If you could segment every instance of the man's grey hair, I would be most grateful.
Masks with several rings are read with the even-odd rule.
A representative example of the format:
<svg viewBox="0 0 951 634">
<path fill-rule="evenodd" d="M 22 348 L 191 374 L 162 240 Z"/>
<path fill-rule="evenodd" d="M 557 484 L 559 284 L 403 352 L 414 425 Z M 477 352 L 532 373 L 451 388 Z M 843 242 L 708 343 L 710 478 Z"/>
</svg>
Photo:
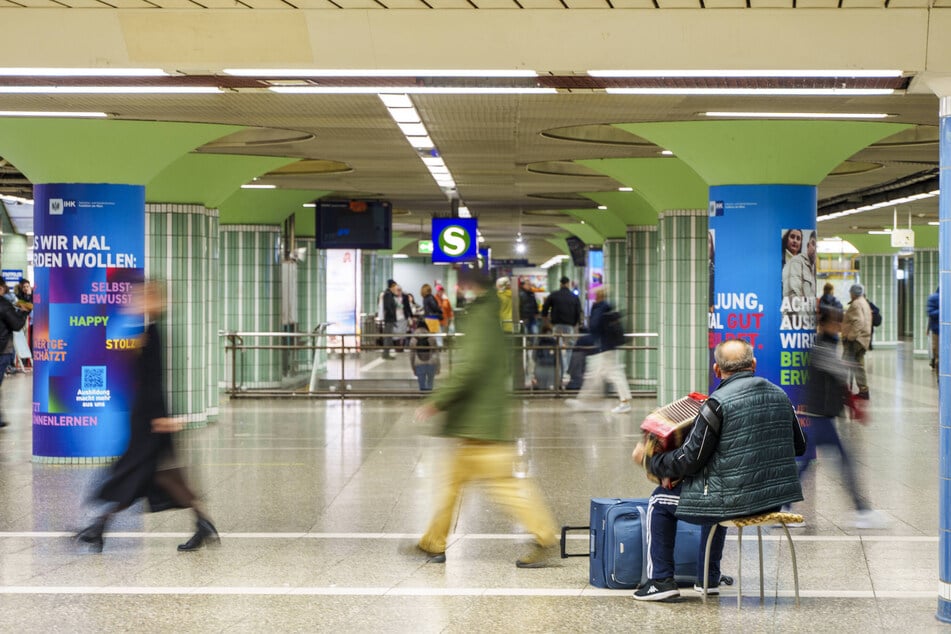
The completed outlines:
<svg viewBox="0 0 951 634">
<path fill-rule="evenodd" d="M 722 373 L 731 374 L 742 371 L 751 370 L 753 367 L 754 355 L 753 347 L 746 340 L 738 339 L 732 339 L 719 343 L 714 350 L 714 358 Z M 728 346 L 733 349 L 724 352 L 724 348 Z"/>
</svg>

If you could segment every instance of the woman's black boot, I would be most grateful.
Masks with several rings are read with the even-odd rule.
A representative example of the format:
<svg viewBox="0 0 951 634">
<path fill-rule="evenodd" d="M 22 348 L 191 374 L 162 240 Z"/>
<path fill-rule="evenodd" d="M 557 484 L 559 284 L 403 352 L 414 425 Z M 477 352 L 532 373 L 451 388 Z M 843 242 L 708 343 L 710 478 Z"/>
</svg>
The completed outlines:
<svg viewBox="0 0 951 634">
<path fill-rule="evenodd" d="M 197 521 L 197 529 L 195 534 L 185 543 L 178 546 L 178 551 L 191 551 L 199 549 L 206 541 L 210 545 L 216 545 L 220 544 L 220 538 L 216 529 L 212 523 L 207 518 L 199 518 Z"/>
<path fill-rule="evenodd" d="M 103 546 L 103 534 L 106 522 L 106 518 L 99 518 L 92 524 L 75 535 L 75 539 L 79 542 L 88 543 L 94 552 L 102 552 Z"/>
</svg>

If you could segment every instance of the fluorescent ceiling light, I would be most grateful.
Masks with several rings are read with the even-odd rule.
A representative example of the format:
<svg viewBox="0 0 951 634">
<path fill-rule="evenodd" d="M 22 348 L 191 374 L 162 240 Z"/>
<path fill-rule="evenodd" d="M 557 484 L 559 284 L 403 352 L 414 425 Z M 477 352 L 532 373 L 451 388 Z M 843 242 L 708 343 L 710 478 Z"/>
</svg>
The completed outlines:
<svg viewBox="0 0 951 634">
<path fill-rule="evenodd" d="M 557 90 L 553 88 L 503 87 L 444 87 L 422 86 L 405 86 L 398 89 L 407 94 L 557 94 Z M 371 86 L 269 86 L 268 90 L 278 93 L 287 94 L 381 94 L 393 87 Z"/>
<path fill-rule="evenodd" d="M 316 208 L 316 203 L 304 203 L 302 206 L 302 207 L 307 208 Z"/>
<path fill-rule="evenodd" d="M 625 187 L 619 187 L 618 190 L 620 192 L 633 192 L 635 188 L 631 187 Z"/>
<path fill-rule="evenodd" d="M 425 156 L 420 159 L 428 166 L 444 166 L 445 164 L 442 158 L 437 156 L 433 157 Z"/>
<path fill-rule="evenodd" d="M 887 95 L 895 93 L 894 89 L 840 88 L 677 88 L 655 87 L 641 87 L 639 88 L 605 88 L 606 93 L 621 95 L 730 95 L 734 96 L 755 95 L 821 96 L 828 95 L 849 95 L 856 96 Z"/>
<path fill-rule="evenodd" d="M 392 253 L 392 258 L 397 259 L 406 259 L 410 257 L 408 254 L 397 253 L 393 254 Z"/>
<path fill-rule="evenodd" d="M 938 221 L 929 221 L 927 224 L 930 226 L 940 226 L 940 222 Z"/>
<path fill-rule="evenodd" d="M 482 70 L 460 69 L 270 69 L 262 68 L 260 69 L 223 69 L 224 74 L 239 76 L 272 77 L 477 77 L 510 78 L 538 77 L 538 72 L 531 70 L 508 70 L 500 69 Z"/>
<path fill-rule="evenodd" d="M 821 254 L 854 254 L 858 253 L 857 248 L 848 241 L 843 240 L 838 237 L 819 239 L 817 245 L 817 252 Z"/>
<path fill-rule="evenodd" d="M 469 210 L 466 206 L 460 206 L 458 209 L 458 214 L 460 218 L 472 218 L 471 214 Z"/>
<path fill-rule="evenodd" d="M 0 194 L 0 200 L 1 200 L 18 204 L 33 204 L 34 201 L 31 199 L 8 195 Z"/>
<path fill-rule="evenodd" d="M 857 207 L 823 215 L 817 218 L 817 222 L 821 222 L 885 207 L 898 205 L 934 197 L 940 195 L 940 190 L 934 190 L 929 192 L 897 198 L 882 202 Z"/>
<path fill-rule="evenodd" d="M 109 114 L 102 112 L 85 112 L 63 111 L 59 112 L 55 111 L 0 111 L 0 117 L 45 117 L 68 118 L 106 118 Z"/>
<path fill-rule="evenodd" d="M 807 112 L 727 112 L 723 111 L 719 112 L 714 111 L 702 113 L 708 117 L 749 118 L 779 118 L 802 119 L 880 119 L 889 117 L 890 115 L 886 113 L 847 113 Z"/>
<path fill-rule="evenodd" d="M 607 210 L 608 208 L 607 206 L 603 205 L 598 205 L 597 209 L 600 210 Z"/>
<path fill-rule="evenodd" d="M 409 108 L 389 108 L 388 111 L 391 117 L 398 123 L 420 123 L 421 121 L 420 117 L 415 108 L 411 107 Z"/>
<path fill-rule="evenodd" d="M 670 150 L 662 150 L 660 153 L 661 155 L 666 156 L 673 156 L 674 154 L 674 152 Z"/>
<path fill-rule="evenodd" d="M 243 189 L 275 189 L 277 185 L 265 184 L 244 184 L 240 186 Z"/>
<path fill-rule="evenodd" d="M 435 147 L 431 139 L 427 134 L 422 136 L 406 136 L 407 139 L 414 148 L 419 149 L 431 149 Z"/>
<path fill-rule="evenodd" d="M 396 94 L 387 93 L 383 94 L 377 94 L 387 108 L 409 108 L 414 106 L 410 98 L 407 94 Z"/>
<path fill-rule="evenodd" d="M 867 232 L 870 235 L 889 235 L 893 232 L 892 231 L 891 229 L 887 229 L 883 230 L 871 230 Z"/>
<path fill-rule="evenodd" d="M 540 268 L 547 269 L 559 263 L 564 260 L 568 259 L 570 257 L 567 255 L 556 255 L 540 265 Z"/>
<path fill-rule="evenodd" d="M 223 92 L 221 88 L 214 86 L 0 86 L 0 93 L 5 94 L 206 94 Z"/>
<path fill-rule="evenodd" d="M 428 133 L 425 127 L 422 123 L 398 123 L 399 128 L 403 132 L 404 136 L 426 136 Z"/>
<path fill-rule="evenodd" d="M 139 77 L 170 76 L 164 70 L 152 68 L 0 68 L 0 76 L 41 76 L 112 77 Z"/>
<path fill-rule="evenodd" d="M 731 77 L 736 78 L 781 77 L 842 78 L 846 77 L 863 78 L 875 78 L 898 77 L 902 76 L 902 71 L 897 70 L 743 70 L 594 70 L 588 71 L 588 75 L 594 77 L 635 78 L 661 78 L 668 77 L 691 78 L 710 78 Z"/>
</svg>

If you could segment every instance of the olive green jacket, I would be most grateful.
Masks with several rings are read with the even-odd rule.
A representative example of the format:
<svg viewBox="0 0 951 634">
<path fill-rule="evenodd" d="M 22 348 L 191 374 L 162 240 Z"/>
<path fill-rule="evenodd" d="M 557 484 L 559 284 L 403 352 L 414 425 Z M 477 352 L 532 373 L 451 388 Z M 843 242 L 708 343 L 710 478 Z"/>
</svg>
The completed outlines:
<svg viewBox="0 0 951 634">
<path fill-rule="evenodd" d="M 459 324 L 464 335 L 461 339 L 458 364 L 454 361 L 450 378 L 434 394 L 430 402 L 446 414 L 444 427 L 440 431 L 440 435 L 488 441 L 512 441 L 509 406 L 511 382 L 509 372 L 511 342 L 505 337 L 499 322 L 499 301 L 494 292 L 487 292 L 467 307 L 465 318 Z"/>
</svg>

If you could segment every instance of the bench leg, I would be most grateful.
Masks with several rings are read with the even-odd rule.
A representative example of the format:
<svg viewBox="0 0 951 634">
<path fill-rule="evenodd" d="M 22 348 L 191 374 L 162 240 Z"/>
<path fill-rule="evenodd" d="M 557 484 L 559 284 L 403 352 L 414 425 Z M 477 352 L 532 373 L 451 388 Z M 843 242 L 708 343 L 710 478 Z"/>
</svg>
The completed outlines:
<svg viewBox="0 0 951 634">
<path fill-rule="evenodd" d="M 764 602 L 764 572 L 763 555 L 762 532 L 761 527 L 757 525 L 758 546 L 759 564 L 760 592 L 760 601 L 762 605 Z"/>
<path fill-rule="evenodd" d="M 705 555 L 703 573 L 703 591 L 702 598 L 704 603 L 706 602 L 708 594 L 709 574 L 710 558 L 712 546 L 712 542 L 718 525 L 714 525 L 709 532 L 705 548 Z"/>
<path fill-rule="evenodd" d="M 794 545 L 785 523 L 782 523 L 783 528 L 786 535 L 787 540 L 789 544 L 794 577 L 794 581 L 795 603 L 798 608 L 800 605 L 799 586 L 798 577 L 798 571 L 796 555 Z"/>
<path fill-rule="evenodd" d="M 742 541 L 743 527 L 738 525 L 738 552 L 737 585 L 737 608 L 741 609 L 742 583 Z"/>
</svg>

